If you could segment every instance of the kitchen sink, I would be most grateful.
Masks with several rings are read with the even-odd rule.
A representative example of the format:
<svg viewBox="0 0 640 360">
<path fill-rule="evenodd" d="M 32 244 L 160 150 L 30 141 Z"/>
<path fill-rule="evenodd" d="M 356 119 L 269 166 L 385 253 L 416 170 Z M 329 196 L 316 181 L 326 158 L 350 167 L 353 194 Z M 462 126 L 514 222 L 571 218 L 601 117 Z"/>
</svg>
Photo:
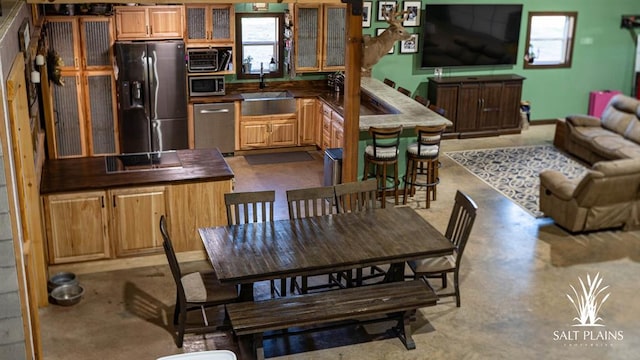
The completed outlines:
<svg viewBox="0 0 640 360">
<path fill-rule="evenodd" d="M 270 91 L 268 92 L 261 92 L 245 93 L 241 94 L 244 100 L 241 105 L 242 115 L 254 116 L 259 115 L 282 114 L 295 113 L 296 109 L 296 100 L 289 91 Z"/>
<path fill-rule="evenodd" d="M 246 100 L 267 100 L 274 99 L 289 98 L 293 98 L 292 94 L 287 91 L 271 91 L 267 92 L 262 92 L 244 93 L 240 95 Z"/>
</svg>

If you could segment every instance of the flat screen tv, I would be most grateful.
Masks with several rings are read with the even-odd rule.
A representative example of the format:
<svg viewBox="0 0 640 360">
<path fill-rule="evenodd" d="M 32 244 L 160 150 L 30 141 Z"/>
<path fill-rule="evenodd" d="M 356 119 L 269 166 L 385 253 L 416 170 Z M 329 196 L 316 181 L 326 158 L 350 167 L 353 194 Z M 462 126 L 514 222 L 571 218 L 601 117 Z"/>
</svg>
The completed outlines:
<svg viewBox="0 0 640 360">
<path fill-rule="evenodd" d="M 426 4 L 423 26 L 423 43 L 421 63 L 421 68 L 440 67 L 457 67 L 511 65 L 516 64 L 522 14 L 522 4 L 516 4 Z"/>
</svg>

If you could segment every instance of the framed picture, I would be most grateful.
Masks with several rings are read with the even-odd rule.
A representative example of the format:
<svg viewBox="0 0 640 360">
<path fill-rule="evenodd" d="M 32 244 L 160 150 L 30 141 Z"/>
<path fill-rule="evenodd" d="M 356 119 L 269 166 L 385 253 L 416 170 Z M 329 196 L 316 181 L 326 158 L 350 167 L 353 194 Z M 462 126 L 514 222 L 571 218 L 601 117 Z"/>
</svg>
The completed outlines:
<svg viewBox="0 0 640 360">
<path fill-rule="evenodd" d="M 407 11 L 408 13 L 405 21 L 402 22 L 403 27 L 411 27 L 420 25 L 420 21 L 421 1 L 404 1 L 403 6 L 403 11 Z"/>
<path fill-rule="evenodd" d="M 379 28 L 377 29 L 376 30 L 376 36 L 378 36 L 383 33 L 386 29 L 387 28 Z M 393 54 L 395 51 L 395 46 L 396 48 L 395 41 L 393 45 L 391 48 L 388 52 L 388 54 Z"/>
<path fill-rule="evenodd" d="M 400 41 L 400 48 L 399 53 L 402 54 L 413 54 L 418 52 L 419 36 L 419 34 L 412 34 L 412 37 L 409 39 Z"/>
<path fill-rule="evenodd" d="M 21 52 L 25 53 L 25 59 L 27 55 L 26 53 L 29 46 L 30 40 L 30 30 L 29 23 L 27 19 L 25 19 L 22 23 L 20 27 L 18 32 L 19 42 L 19 48 Z"/>
<path fill-rule="evenodd" d="M 395 1 L 378 1 L 378 11 L 377 20 L 380 21 L 386 21 L 385 16 L 385 14 L 393 10 L 397 6 L 397 2 Z"/>
<path fill-rule="evenodd" d="M 365 28 L 369 28 L 371 25 L 372 5 L 372 2 L 370 1 L 363 1 L 362 16 L 362 27 Z"/>
</svg>

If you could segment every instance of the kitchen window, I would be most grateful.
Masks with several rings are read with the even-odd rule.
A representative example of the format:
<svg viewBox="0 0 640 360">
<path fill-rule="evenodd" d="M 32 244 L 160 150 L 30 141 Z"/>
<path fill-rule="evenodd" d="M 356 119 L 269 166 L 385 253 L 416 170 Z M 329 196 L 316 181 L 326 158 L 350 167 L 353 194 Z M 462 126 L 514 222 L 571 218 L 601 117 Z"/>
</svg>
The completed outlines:
<svg viewBox="0 0 640 360">
<path fill-rule="evenodd" d="M 283 22 L 284 18 L 282 14 L 276 13 L 257 14 L 249 13 L 238 13 L 236 16 L 237 56 L 236 63 L 240 65 L 236 71 L 238 79 L 246 79 L 259 78 L 262 66 L 265 77 L 283 77 L 282 67 L 284 55 L 283 46 Z M 275 64 L 272 64 L 272 59 Z"/>
<path fill-rule="evenodd" d="M 525 69 L 546 68 L 571 68 L 572 55 L 577 17 L 577 12 L 529 12 L 529 16 L 526 45 L 524 67 Z"/>
</svg>

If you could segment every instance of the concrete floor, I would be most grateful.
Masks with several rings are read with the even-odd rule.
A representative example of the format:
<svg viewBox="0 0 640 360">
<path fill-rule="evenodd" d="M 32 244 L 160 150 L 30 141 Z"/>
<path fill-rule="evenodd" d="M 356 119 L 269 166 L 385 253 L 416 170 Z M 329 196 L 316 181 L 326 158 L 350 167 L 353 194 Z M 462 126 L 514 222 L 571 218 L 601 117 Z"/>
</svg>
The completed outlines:
<svg viewBox="0 0 640 360">
<path fill-rule="evenodd" d="M 479 213 L 465 253 L 461 271 L 462 307 L 456 308 L 452 298 L 444 298 L 438 306 L 421 309 L 413 326 L 417 350 L 407 351 L 400 340 L 387 333 L 382 325 L 350 328 L 312 336 L 300 336 L 267 342 L 266 355 L 275 359 L 513 359 L 637 359 L 640 346 L 640 282 L 636 279 L 640 269 L 640 232 L 607 231 L 573 236 L 553 224 L 549 218 L 536 219 L 445 156 L 441 156 L 442 163 L 437 201 L 432 202 L 431 208 L 416 210 L 443 232 L 446 226 L 455 192 L 458 188 L 470 195 L 479 206 Z M 86 290 L 85 298 L 77 305 L 72 307 L 50 306 L 41 310 L 40 318 L 45 359 L 152 359 L 169 354 L 226 348 L 238 350 L 230 334 L 222 331 L 204 336 L 187 335 L 183 349 L 176 348 L 168 328 L 175 299 L 175 289 L 167 265 L 135 269 L 78 275 Z M 318 186 L 322 177 L 322 155 L 318 153 L 315 161 L 271 165 L 249 166 L 242 156 L 227 159 L 236 174 L 236 191 L 276 189 L 277 218 L 287 218 L 285 189 Z M 600 327 L 574 327 L 576 313 L 566 294 L 572 294 L 571 285 L 578 289 L 580 280 L 599 273 L 609 296 L 598 314 Z M 552 143 L 554 126 L 542 125 L 530 127 L 521 134 L 487 138 L 443 141 L 443 151 Z M 207 266 L 206 262 L 194 262 L 183 265 L 191 269 Z M 259 290 L 266 296 L 266 286 Z"/>
</svg>

